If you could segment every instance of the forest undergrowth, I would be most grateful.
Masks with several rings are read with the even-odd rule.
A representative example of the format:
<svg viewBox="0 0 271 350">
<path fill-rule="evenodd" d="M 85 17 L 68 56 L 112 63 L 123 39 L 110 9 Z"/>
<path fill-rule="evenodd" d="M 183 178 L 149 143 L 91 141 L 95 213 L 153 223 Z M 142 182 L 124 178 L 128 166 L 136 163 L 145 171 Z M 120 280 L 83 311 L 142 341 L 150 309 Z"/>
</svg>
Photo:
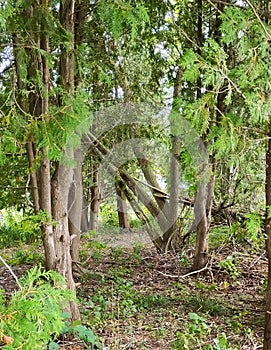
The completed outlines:
<svg viewBox="0 0 271 350">
<path fill-rule="evenodd" d="M 189 269 L 193 252 L 192 248 L 187 247 L 180 253 L 158 254 L 150 244 L 137 244 L 132 247 L 110 247 L 104 243 L 93 238 L 85 237 L 82 244 L 80 269 L 81 275 L 76 277 L 78 296 L 83 324 L 100 338 L 100 349 L 141 349 L 160 350 L 173 349 L 205 349 L 244 350 L 261 349 L 264 318 L 264 298 L 266 287 L 267 260 L 263 252 L 253 252 L 233 242 L 211 248 L 209 264 L 198 273 L 190 273 Z M 30 246 L 23 246 L 19 248 L 2 249 L 1 253 L 12 266 L 13 270 L 19 277 L 34 265 L 39 264 L 37 250 Z M 92 349 L 90 345 L 78 338 L 61 336 L 57 342 L 59 349 Z M 16 284 L 9 272 L 1 265 L 0 270 L 0 287 L 9 295 L 14 292 Z"/>
</svg>

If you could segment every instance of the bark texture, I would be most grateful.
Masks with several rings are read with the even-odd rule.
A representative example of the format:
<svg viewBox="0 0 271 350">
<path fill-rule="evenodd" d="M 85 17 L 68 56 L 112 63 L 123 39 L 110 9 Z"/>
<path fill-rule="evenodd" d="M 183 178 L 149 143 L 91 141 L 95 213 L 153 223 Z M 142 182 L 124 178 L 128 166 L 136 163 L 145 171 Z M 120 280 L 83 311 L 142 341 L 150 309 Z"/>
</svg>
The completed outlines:
<svg viewBox="0 0 271 350">
<path fill-rule="evenodd" d="M 116 185 L 117 204 L 117 208 L 119 224 L 120 229 L 127 229 L 130 227 L 129 222 L 128 214 L 127 209 L 127 203 L 125 193 L 117 186 Z"/>
<path fill-rule="evenodd" d="M 208 260 L 209 238 L 209 233 L 211 222 L 211 216 L 214 193 L 215 177 L 216 161 L 214 158 L 212 159 L 211 170 L 209 164 L 204 164 L 202 167 L 202 177 L 200 180 L 195 198 L 194 209 L 194 213 L 196 229 L 196 244 L 194 257 L 192 266 L 191 270 L 194 271 L 198 270 L 202 268 L 207 264 Z"/>
<path fill-rule="evenodd" d="M 80 178 L 74 169 L 67 167 L 56 162 L 52 165 L 48 156 L 48 147 L 40 147 L 37 154 L 35 147 L 35 134 L 29 133 L 29 138 L 26 143 L 27 154 L 30 168 L 33 205 L 36 213 L 41 210 L 46 213 L 47 219 L 42 225 L 43 242 L 45 250 L 46 268 L 56 270 L 65 278 L 68 288 L 75 292 L 75 285 L 72 273 L 72 261 L 71 250 L 75 258 L 79 256 L 76 250 L 72 248 L 80 234 L 80 225 L 76 224 L 71 229 L 73 235 L 71 238 L 68 220 L 68 210 L 69 194 L 73 181 L 80 183 Z M 46 0 L 40 1 L 31 1 L 27 9 L 23 10 L 23 15 L 32 20 L 26 22 L 25 33 L 22 32 L 14 35 L 14 52 L 17 80 L 19 109 L 27 116 L 31 115 L 37 129 L 50 121 L 49 105 L 50 79 L 50 69 L 48 59 L 50 54 L 49 39 L 49 32 L 46 20 L 39 15 L 40 6 L 46 11 L 50 11 L 50 3 Z M 75 0 L 60 1 L 60 22 L 63 28 L 71 34 L 70 47 L 60 47 L 59 83 L 66 94 L 74 94 L 74 22 Z M 66 310 L 71 316 L 71 320 L 80 319 L 78 305 L 71 301 Z M 76 211 L 82 207 L 82 195 L 79 202 L 70 208 L 75 223 Z M 21 66 L 26 65 L 27 80 L 22 78 Z M 60 95 L 59 102 L 61 107 L 64 100 Z M 78 154 L 74 157 L 78 159 L 79 169 L 81 164 Z M 21 61 L 24 56 L 26 61 Z M 75 195 L 74 201 L 78 200 Z"/>
<path fill-rule="evenodd" d="M 270 213 L 271 205 L 271 122 L 269 122 L 269 134 L 267 150 L 266 155 L 266 182 L 265 186 L 266 198 L 266 205 L 265 224 L 266 244 L 266 248 L 268 260 L 268 281 L 266 298 L 265 315 L 264 337 L 263 350 L 271 350 L 271 217 Z"/>
<path fill-rule="evenodd" d="M 90 211 L 90 222 L 89 229 L 92 230 L 97 231 L 98 229 L 98 220 L 100 201 L 100 195 L 99 178 L 99 174 L 98 170 L 99 166 L 99 163 L 95 160 L 92 165 L 91 177 L 90 196 L 91 194 Z"/>
</svg>

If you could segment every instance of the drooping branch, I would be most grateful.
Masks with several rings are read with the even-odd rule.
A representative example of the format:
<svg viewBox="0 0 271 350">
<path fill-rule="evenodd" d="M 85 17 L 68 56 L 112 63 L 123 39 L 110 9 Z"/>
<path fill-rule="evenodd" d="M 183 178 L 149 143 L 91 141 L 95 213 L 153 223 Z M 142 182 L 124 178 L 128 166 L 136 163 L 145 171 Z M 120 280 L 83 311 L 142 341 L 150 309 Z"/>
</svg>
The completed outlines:
<svg viewBox="0 0 271 350">
<path fill-rule="evenodd" d="M 115 176 L 115 174 L 119 174 L 128 187 L 134 194 L 138 199 L 148 210 L 155 219 L 163 233 L 166 229 L 167 225 L 167 219 L 164 214 L 157 205 L 155 201 L 140 187 L 135 179 L 126 171 L 122 167 L 122 169 L 117 168 L 110 160 L 106 159 L 107 165 L 107 169 L 112 176 Z M 103 144 L 89 131 L 85 136 L 88 140 L 88 142 L 92 143 L 94 147 L 93 148 L 97 156 L 101 161 L 105 159 L 105 157 L 109 152 Z"/>
<path fill-rule="evenodd" d="M 138 200 L 135 195 L 128 187 L 121 177 L 117 175 L 116 182 L 116 187 L 117 187 L 122 191 L 123 191 L 131 206 L 134 212 L 143 225 L 144 224 L 149 235 L 154 245 L 159 252 L 162 251 L 163 241 L 161 237 L 156 231 L 151 223 L 149 219 L 140 206 Z"/>
<path fill-rule="evenodd" d="M 155 175 L 153 172 L 150 161 L 145 157 L 142 151 L 142 147 L 139 145 L 140 146 L 135 146 L 133 150 L 137 158 L 138 163 L 143 173 L 146 180 L 150 186 L 151 191 L 156 202 L 159 208 L 163 211 L 166 216 L 169 214 L 169 207 L 167 202 L 168 196 L 161 195 L 162 191 L 158 183 Z"/>
</svg>

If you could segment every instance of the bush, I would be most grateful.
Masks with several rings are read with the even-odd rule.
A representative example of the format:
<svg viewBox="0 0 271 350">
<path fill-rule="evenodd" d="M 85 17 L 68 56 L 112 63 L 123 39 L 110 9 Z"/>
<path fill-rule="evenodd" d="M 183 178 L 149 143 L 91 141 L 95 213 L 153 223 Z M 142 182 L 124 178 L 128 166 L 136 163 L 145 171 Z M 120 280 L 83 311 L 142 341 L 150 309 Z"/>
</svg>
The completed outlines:
<svg viewBox="0 0 271 350">
<path fill-rule="evenodd" d="M 13 294 L 12 298 L 9 302 L 5 300 L 3 290 L 0 295 L 0 338 L 7 343 L 11 342 L 6 340 L 13 339 L 12 344 L 7 344 L 2 348 L 8 350 L 19 348 L 27 350 L 32 349 L 44 349 L 50 340 L 58 337 L 64 328 L 65 324 L 65 316 L 62 310 L 68 302 L 75 299 L 73 293 L 67 289 L 63 278 L 56 271 L 44 271 L 42 268 L 34 267 L 20 280 L 21 290 Z"/>
<path fill-rule="evenodd" d="M 40 226 L 43 222 L 47 221 L 46 214 L 41 212 L 37 215 L 26 214 L 22 215 L 23 214 L 17 212 L 7 211 L 5 216 L 0 226 L 0 248 L 11 247 L 18 243 L 22 243 L 31 244 L 37 241 L 41 238 L 41 233 Z"/>
</svg>

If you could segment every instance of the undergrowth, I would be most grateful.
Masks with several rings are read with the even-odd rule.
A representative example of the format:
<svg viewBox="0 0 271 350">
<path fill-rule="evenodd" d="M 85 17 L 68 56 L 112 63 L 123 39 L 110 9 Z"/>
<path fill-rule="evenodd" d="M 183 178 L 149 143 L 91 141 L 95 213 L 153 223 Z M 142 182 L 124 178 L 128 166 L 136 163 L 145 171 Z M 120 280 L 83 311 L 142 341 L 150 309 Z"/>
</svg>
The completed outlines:
<svg viewBox="0 0 271 350">
<path fill-rule="evenodd" d="M 79 336 L 87 342 L 91 344 L 98 344 L 98 339 L 92 331 L 78 323 L 70 325 L 68 321 L 70 315 L 62 311 L 70 301 L 76 301 L 74 294 L 66 288 L 66 284 L 61 276 L 56 271 L 46 271 L 39 267 L 35 267 L 28 271 L 26 275 L 19 280 L 19 284 L 20 290 L 16 292 L 12 295 L 10 300 L 6 300 L 3 289 L 1 290 L 0 297 L 0 339 L 4 344 L 2 348 L 6 350 L 11 350 L 20 349 L 24 350 L 37 349 L 45 349 L 48 344 L 49 350 L 58 349 L 59 347 L 56 341 L 59 335 L 69 332 Z"/>
</svg>

